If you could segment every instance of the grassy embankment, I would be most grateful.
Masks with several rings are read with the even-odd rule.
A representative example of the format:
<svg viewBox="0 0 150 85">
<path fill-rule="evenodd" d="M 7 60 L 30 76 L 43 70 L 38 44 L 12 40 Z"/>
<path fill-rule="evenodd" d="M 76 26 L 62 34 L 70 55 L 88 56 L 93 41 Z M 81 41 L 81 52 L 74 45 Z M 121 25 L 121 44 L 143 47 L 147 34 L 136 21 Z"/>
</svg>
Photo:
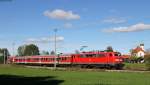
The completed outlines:
<svg viewBox="0 0 150 85">
<path fill-rule="evenodd" d="M 127 70 L 139 70 L 137 71 L 141 70 L 142 71 L 147 70 L 147 68 L 145 64 L 146 63 L 125 63 L 124 69 Z"/>
</svg>

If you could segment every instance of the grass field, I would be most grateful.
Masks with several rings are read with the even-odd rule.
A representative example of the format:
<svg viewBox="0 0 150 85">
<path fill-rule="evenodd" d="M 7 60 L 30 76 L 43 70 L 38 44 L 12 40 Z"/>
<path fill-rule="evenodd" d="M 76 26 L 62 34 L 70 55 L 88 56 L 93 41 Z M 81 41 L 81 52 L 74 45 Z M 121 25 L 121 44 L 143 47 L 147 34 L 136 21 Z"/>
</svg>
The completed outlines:
<svg viewBox="0 0 150 85">
<path fill-rule="evenodd" d="M 0 65 L 0 81 L 1 85 L 150 85 L 150 73 L 138 73 L 132 72 L 134 73 L 122 72 L 109 72 L 87 71 L 57 71 L 45 69 L 39 69 L 27 68 L 20 66 L 4 65 Z"/>
</svg>

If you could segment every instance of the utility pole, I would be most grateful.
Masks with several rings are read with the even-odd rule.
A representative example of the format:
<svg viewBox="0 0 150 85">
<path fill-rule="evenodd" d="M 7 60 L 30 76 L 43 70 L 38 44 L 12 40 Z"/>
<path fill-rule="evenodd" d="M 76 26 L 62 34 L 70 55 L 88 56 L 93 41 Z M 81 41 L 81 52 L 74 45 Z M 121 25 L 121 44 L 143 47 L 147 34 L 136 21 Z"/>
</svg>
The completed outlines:
<svg viewBox="0 0 150 85">
<path fill-rule="evenodd" d="M 14 55 L 15 43 L 13 41 L 12 45 L 13 53 L 13 57 Z"/>
<path fill-rule="evenodd" d="M 54 44 L 55 51 L 54 49 L 55 53 L 54 64 L 54 69 L 56 69 L 57 63 L 56 59 L 57 57 L 57 43 L 56 39 L 57 35 L 56 32 L 57 34 L 58 29 L 54 29 L 55 34 L 54 38 L 55 37 L 54 43 L 55 45 Z"/>
</svg>

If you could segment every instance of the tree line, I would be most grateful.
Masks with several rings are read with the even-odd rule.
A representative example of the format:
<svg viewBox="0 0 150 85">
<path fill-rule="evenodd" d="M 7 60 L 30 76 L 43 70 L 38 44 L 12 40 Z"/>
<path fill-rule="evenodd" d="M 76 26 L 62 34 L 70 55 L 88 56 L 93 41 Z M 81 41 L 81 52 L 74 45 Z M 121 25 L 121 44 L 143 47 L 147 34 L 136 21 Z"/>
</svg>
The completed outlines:
<svg viewBox="0 0 150 85">
<path fill-rule="evenodd" d="M 19 46 L 17 50 L 17 54 L 15 55 L 11 55 L 14 56 L 27 56 L 40 55 L 53 55 L 56 53 L 53 51 L 50 52 L 46 51 L 41 51 L 40 53 L 38 46 L 34 44 L 29 44 L 27 45 L 23 45 Z M 4 60 L 8 60 L 7 59 L 10 55 L 10 54 L 7 48 L 0 48 L 0 63 L 4 63 Z"/>
<path fill-rule="evenodd" d="M 8 52 L 7 48 L 0 48 L 0 63 L 4 63 L 4 60 L 7 60 L 8 57 L 6 56 L 10 56 L 9 51 Z"/>
<path fill-rule="evenodd" d="M 38 46 L 34 44 L 28 44 L 30 45 L 25 45 L 19 46 L 17 52 L 18 50 L 17 54 L 18 52 L 17 56 L 26 56 L 39 55 L 53 55 L 56 53 L 53 51 L 50 52 L 46 51 L 41 51 L 41 54 L 38 47 Z"/>
</svg>

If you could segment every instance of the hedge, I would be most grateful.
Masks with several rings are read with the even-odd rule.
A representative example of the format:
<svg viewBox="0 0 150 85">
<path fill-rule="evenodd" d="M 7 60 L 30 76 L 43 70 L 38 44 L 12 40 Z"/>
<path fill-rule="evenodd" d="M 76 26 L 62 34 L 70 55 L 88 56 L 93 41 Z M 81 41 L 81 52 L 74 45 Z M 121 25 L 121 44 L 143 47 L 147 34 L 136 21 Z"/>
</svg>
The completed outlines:
<svg viewBox="0 0 150 85">
<path fill-rule="evenodd" d="M 145 55 L 145 63 L 148 71 L 149 69 L 150 71 L 150 55 Z"/>
</svg>

